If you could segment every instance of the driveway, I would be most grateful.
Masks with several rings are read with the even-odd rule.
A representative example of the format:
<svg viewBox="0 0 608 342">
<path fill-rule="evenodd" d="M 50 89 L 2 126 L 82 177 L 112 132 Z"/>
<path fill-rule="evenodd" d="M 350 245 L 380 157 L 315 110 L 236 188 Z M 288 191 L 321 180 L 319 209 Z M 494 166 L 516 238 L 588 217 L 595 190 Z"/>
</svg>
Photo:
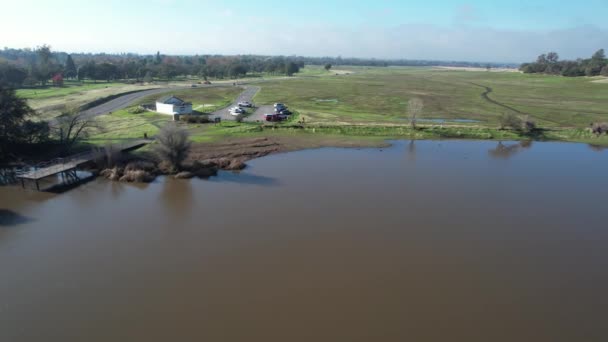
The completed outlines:
<svg viewBox="0 0 608 342">
<path fill-rule="evenodd" d="M 239 95 L 235 101 L 228 106 L 224 108 L 211 113 L 208 117 L 212 120 L 216 118 L 221 118 L 222 121 L 227 120 L 235 120 L 235 116 L 231 115 L 229 112 L 230 108 L 238 106 L 238 102 L 249 102 L 253 103 L 253 98 L 261 88 L 257 86 L 246 86 L 243 92 Z M 256 109 L 254 113 L 250 117 L 255 115 L 260 110 Z"/>
<path fill-rule="evenodd" d="M 250 115 L 245 118 L 244 121 L 249 122 L 264 122 L 265 120 L 264 114 L 271 114 L 275 112 L 274 107 L 273 105 L 264 105 L 257 107 L 255 111 Z"/>
</svg>

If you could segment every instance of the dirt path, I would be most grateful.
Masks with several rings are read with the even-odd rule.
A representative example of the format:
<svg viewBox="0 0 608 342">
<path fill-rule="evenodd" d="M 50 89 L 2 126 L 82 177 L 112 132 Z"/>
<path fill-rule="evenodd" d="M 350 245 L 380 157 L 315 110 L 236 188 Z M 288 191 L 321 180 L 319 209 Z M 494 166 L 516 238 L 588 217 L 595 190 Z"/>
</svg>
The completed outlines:
<svg viewBox="0 0 608 342">
<path fill-rule="evenodd" d="M 494 90 L 490 87 L 474 83 L 469 83 L 471 84 L 485 89 L 485 92 L 481 94 L 481 97 L 485 99 L 487 101 L 498 106 L 508 109 L 515 112 L 519 114 L 528 115 L 528 113 L 523 112 L 515 108 L 499 102 L 489 97 L 489 96 L 493 91 Z"/>
</svg>

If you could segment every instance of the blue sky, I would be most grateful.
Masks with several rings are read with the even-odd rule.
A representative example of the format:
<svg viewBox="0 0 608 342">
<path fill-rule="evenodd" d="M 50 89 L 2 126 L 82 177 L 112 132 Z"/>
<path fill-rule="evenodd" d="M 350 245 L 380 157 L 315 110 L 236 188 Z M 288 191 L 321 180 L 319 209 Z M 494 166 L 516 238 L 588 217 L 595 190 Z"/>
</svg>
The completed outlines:
<svg viewBox="0 0 608 342">
<path fill-rule="evenodd" d="M 261 1 L 129 0 L 84 1 L 68 0 L 0 0 L 0 46 L 31 47 L 47 43 L 55 49 L 73 52 L 128 52 L 151 53 L 159 50 L 167 54 L 240 53 L 361 57 L 521 62 L 549 50 L 556 50 L 565 58 L 585 57 L 600 48 L 608 48 L 608 0 L 587 0 L 583 2 L 564 2 L 540 0 L 518 1 L 457 1 L 437 0 L 415 1 L 375 0 L 328 1 L 312 0 L 295 2 L 274 0 Z"/>
</svg>

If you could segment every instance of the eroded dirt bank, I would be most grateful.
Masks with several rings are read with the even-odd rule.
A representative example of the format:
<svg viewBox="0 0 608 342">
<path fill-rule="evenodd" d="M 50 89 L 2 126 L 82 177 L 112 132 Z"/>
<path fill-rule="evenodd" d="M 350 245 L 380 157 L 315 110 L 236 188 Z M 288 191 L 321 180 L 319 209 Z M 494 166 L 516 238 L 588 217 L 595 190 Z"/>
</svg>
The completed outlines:
<svg viewBox="0 0 608 342">
<path fill-rule="evenodd" d="M 359 147 L 380 147 L 389 146 L 387 142 L 376 139 L 352 139 L 343 137 L 323 136 L 308 137 L 304 136 L 271 136 L 259 138 L 230 138 L 221 142 L 193 144 L 188 157 L 178 170 L 173 169 L 158 160 L 152 152 L 146 152 L 136 157 L 130 156 L 116 163 L 110 167 L 97 164 L 97 172 L 102 176 L 113 181 L 132 182 L 151 182 L 159 175 L 170 175 L 176 178 L 186 179 L 196 177 L 203 178 L 213 176 L 220 170 L 238 171 L 244 169 L 247 161 L 273 154 L 313 148 L 332 147 L 354 148 Z"/>
</svg>

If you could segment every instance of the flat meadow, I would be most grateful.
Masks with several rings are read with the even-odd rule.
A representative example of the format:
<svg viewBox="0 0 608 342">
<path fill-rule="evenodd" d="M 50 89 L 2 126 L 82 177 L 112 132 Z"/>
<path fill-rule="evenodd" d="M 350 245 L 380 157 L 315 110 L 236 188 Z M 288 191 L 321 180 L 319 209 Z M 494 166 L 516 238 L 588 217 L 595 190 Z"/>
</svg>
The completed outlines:
<svg viewBox="0 0 608 342">
<path fill-rule="evenodd" d="M 510 72 L 466 71 L 431 68 L 397 67 L 376 68 L 358 67 L 342 67 L 353 72 L 332 77 L 306 77 L 266 82 L 255 99 L 257 103 L 283 102 L 298 110 L 307 122 L 345 124 L 404 123 L 408 121 L 407 106 L 408 100 L 415 97 L 422 99 L 425 104 L 420 121 L 471 124 L 487 126 L 497 126 L 501 115 L 508 112 L 523 116 L 528 115 L 542 127 L 587 127 L 591 121 L 608 121 L 608 83 L 597 82 L 597 78 L 569 78 L 558 76 L 534 75 Z"/>
</svg>

